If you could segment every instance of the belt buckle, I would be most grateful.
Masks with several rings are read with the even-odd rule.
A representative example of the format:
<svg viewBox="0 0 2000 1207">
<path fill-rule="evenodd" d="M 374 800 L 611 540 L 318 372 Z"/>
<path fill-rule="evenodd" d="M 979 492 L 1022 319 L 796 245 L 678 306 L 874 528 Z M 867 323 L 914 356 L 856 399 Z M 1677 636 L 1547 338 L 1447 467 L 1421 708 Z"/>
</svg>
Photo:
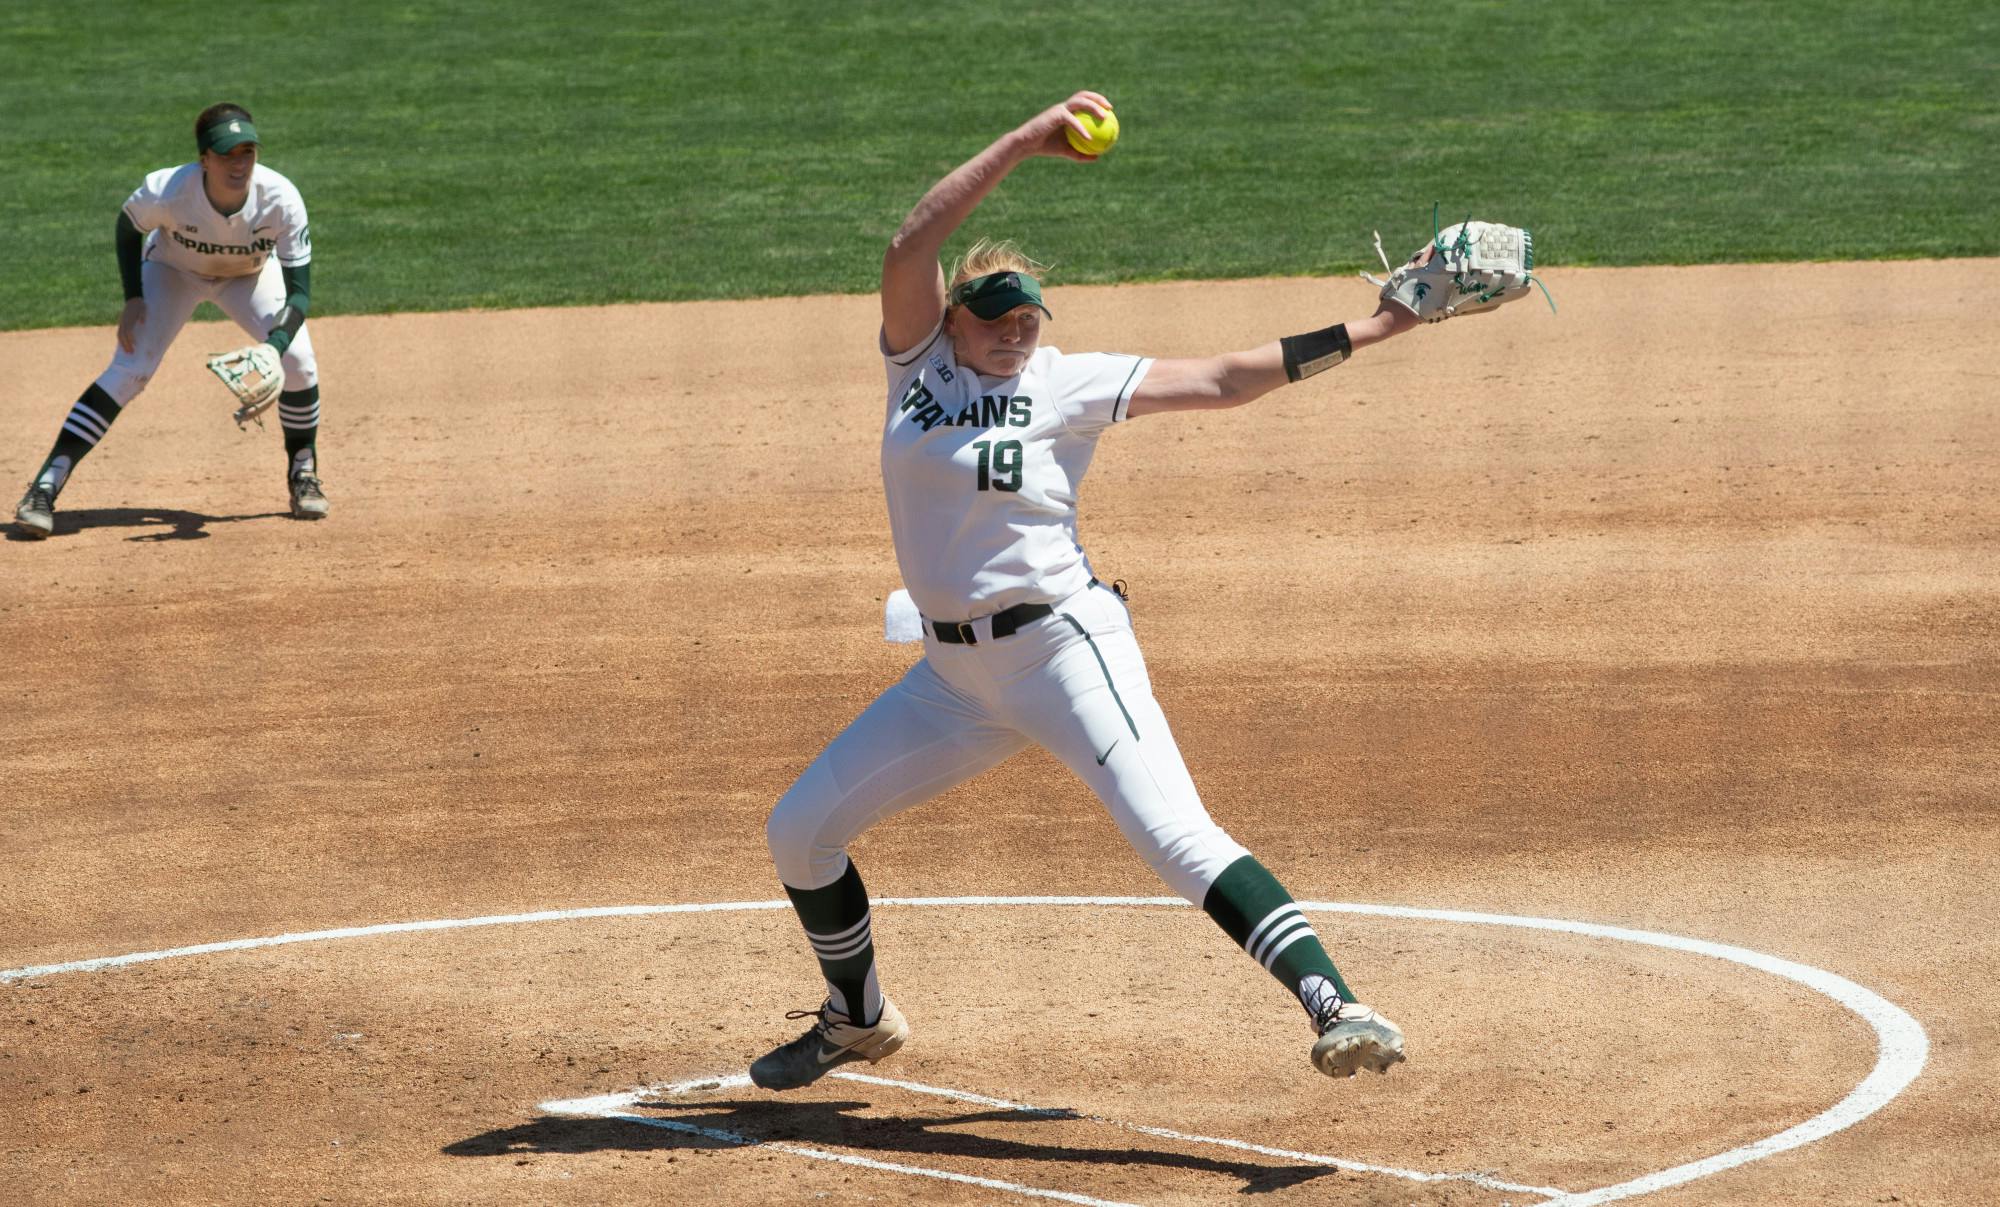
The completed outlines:
<svg viewBox="0 0 2000 1207">
<path fill-rule="evenodd" d="M 978 642 L 972 622 L 954 622 L 952 627 L 963 644 L 971 646 L 977 646 Z"/>
</svg>

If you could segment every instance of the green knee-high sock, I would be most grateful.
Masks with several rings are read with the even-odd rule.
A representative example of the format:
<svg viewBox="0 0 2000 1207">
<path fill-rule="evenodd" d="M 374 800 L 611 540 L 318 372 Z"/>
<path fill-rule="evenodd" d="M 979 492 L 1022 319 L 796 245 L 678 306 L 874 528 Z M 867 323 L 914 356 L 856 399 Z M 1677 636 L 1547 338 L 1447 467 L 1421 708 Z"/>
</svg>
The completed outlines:
<svg viewBox="0 0 2000 1207">
<path fill-rule="evenodd" d="M 1205 894 L 1202 908 L 1229 936 L 1295 994 L 1315 1023 L 1325 1018 L 1343 1002 L 1356 1000 L 1290 893 L 1253 856 L 1245 855 L 1226 868 Z"/>
<path fill-rule="evenodd" d="M 54 496 L 60 493 L 74 467 L 103 437 L 123 408 L 94 382 L 79 396 L 67 415 L 53 447 L 35 480 L 36 484 L 49 489 Z"/>
<path fill-rule="evenodd" d="M 308 473 L 317 475 L 316 436 L 320 415 L 318 387 L 314 385 L 301 390 L 280 392 L 278 409 L 291 474 Z"/>
<path fill-rule="evenodd" d="M 882 997 L 876 976 L 869 901 L 862 881 L 851 860 L 840 878 L 832 884 L 818 889 L 785 888 L 807 934 L 825 978 L 832 1007 L 859 1025 L 873 1026 L 882 1013 Z"/>
</svg>

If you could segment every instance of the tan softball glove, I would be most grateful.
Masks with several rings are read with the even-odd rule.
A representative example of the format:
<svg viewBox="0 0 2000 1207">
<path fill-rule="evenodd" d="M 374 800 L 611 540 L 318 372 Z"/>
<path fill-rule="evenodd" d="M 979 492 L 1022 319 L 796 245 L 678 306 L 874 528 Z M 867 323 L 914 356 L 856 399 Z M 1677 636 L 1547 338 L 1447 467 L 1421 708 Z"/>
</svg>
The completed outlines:
<svg viewBox="0 0 2000 1207">
<path fill-rule="evenodd" d="M 1434 239 L 1399 267 L 1390 270 L 1377 232 L 1374 245 L 1388 275 L 1386 281 L 1363 272 L 1361 276 L 1380 287 L 1380 299 L 1401 305 L 1425 322 L 1439 322 L 1457 315 L 1485 313 L 1529 293 L 1531 283 L 1547 294 L 1546 287 L 1532 275 L 1533 243 L 1528 230 L 1487 222 L 1471 220 L 1436 232 Z"/>
<path fill-rule="evenodd" d="M 261 414 L 277 400 L 282 389 L 284 376 L 279 352 L 269 344 L 260 342 L 232 352 L 209 357 L 205 364 L 235 396 L 240 404 L 233 416 L 240 428 L 253 418 L 262 427 Z"/>
</svg>

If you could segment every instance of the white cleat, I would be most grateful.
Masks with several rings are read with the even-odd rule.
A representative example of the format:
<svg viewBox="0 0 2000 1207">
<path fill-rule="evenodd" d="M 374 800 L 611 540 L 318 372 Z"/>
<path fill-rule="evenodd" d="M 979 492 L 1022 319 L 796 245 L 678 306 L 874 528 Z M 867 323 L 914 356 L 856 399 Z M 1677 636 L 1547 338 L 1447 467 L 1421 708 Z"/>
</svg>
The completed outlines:
<svg viewBox="0 0 2000 1207">
<path fill-rule="evenodd" d="M 1320 1036 L 1312 1050 L 1312 1061 L 1319 1071 L 1331 1077 L 1352 1077 L 1364 1069 L 1386 1074 L 1391 1066 L 1405 1060 L 1403 1032 L 1395 1023 L 1371 1008 L 1358 1003 L 1343 1003 L 1339 1010 L 1323 1021 Z"/>
<path fill-rule="evenodd" d="M 873 1063 L 896 1052 L 908 1038 L 909 1026 L 895 1006 L 885 996 L 881 1015 L 873 1026 L 859 1026 L 831 1007 L 830 1000 L 817 1010 L 788 1012 L 787 1019 L 816 1018 L 815 1024 L 802 1036 L 769 1052 L 751 1065 L 750 1076 L 754 1084 L 766 1090 L 788 1090 L 808 1085 L 840 1065 L 863 1059 Z"/>
</svg>

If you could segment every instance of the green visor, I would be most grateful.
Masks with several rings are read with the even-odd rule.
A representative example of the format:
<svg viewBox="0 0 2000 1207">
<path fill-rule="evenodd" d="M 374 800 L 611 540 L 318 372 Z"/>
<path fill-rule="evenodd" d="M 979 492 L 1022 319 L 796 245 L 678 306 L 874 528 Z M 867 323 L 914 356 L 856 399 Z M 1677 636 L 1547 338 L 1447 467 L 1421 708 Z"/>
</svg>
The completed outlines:
<svg viewBox="0 0 2000 1207">
<path fill-rule="evenodd" d="M 1014 271 L 987 274 L 961 283 L 950 290 L 949 299 L 952 305 L 963 306 L 981 320 L 992 321 L 1023 305 L 1033 305 L 1052 318 L 1052 314 L 1043 303 L 1040 285 L 1034 276 Z"/>
<path fill-rule="evenodd" d="M 260 139 L 252 123 L 248 120 L 240 118 L 230 118 L 216 123 L 201 131 L 198 138 L 199 150 L 212 151 L 222 154 L 244 143 L 261 143 Z"/>
</svg>

